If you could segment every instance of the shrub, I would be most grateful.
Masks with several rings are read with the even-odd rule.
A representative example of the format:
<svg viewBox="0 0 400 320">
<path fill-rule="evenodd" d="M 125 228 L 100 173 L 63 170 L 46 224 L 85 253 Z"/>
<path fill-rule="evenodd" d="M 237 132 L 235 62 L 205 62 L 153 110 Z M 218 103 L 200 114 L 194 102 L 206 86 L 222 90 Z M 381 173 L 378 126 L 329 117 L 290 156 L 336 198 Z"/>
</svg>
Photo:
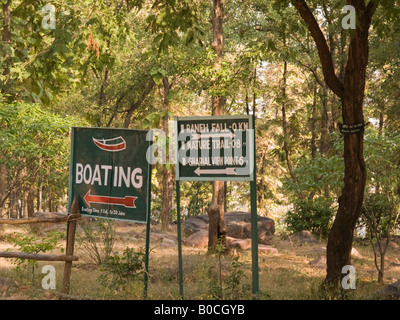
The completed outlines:
<svg viewBox="0 0 400 320">
<path fill-rule="evenodd" d="M 327 237 L 328 234 L 331 227 L 332 219 L 334 215 L 334 209 L 330 199 L 321 197 L 311 200 L 300 199 L 295 202 L 293 210 L 289 210 L 286 215 L 285 221 L 288 231 L 295 233 L 303 230 L 307 230 L 323 238 Z"/>
<path fill-rule="evenodd" d="M 143 249 L 136 251 L 132 248 L 126 248 L 121 255 L 117 252 L 105 259 L 101 266 L 102 275 L 98 278 L 98 282 L 104 287 L 111 290 L 124 289 L 131 281 L 144 274 L 145 270 L 145 253 Z"/>
</svg>

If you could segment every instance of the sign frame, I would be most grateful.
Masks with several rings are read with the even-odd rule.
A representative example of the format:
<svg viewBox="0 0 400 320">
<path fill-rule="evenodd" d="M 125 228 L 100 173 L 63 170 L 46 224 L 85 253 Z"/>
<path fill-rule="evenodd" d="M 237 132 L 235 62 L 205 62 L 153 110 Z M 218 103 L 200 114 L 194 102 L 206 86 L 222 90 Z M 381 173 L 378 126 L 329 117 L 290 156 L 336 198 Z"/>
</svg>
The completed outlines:
<svg viewBox="0 0 400 320">
<path fill-rule="evenodd" d="M 253 139 L 250 138 L 248 142 L 246 139 L 247 146 L 245 147 L 250 149 L 248 161 L 254 166 L 249 175 L 235 175 L 225 176 L 221 175 L 209 176 L 186 176 L 182 175 L 181 171 L 181 163 L 179 157 L 179 147 L 180 143 L 179 138 L 179 130 L 178 126 L 180 121 L 191 121 L 195 122 L 208 121 L 212 122 L 217 121 L 223 122 L 232 121 L 238 121 L 243 120 L 248 122 L 248 129 L 254 130 L 254 121 L 253 116 L 249 115 L 223 115 L 219 116 L 210 116 L 188 117 L 176 117 L 174 120 L 175 142 L 176 180 L 189 181 L 253 181 L 255 178 L 255 160 L 254 155 L 251 151 L 254 147 L 253 143 Z M 225 166 L 225 168 L 230 168 L 229 166 Z M 213 165 L 209 167 L 212 169 Z M 199 168 L 202 166 L 198 166 Z"/>
<path fill-rule="evenodd" d="M 174 123 L 175 140 L 176 180 L 177 223 L 178 251 L 179 283 L 180 295 L 183 300 L 183 264 L 181 240 L 181 219 L 180 196 L 180 181 L 250 181 L 250 187 L 251 222 L 251 235 L 252 275 L 252 294 L 255 299 L 259 299 L 259 281 L 258 258 L 258 236 L 257 213 L 257 195 L 256 172 L 256 152 L 255 129 L 255 116 L 253 111 L 253 115 L 231 115 L 213 116 L 191 117 L 176 117 Z M 248 129 L 253 133 L 249 137 L 249 141 L 245 140 L 247 144 L 246 148 L 249 148 L 249 161 L 252 168 L 249 176 L 219 176 L 209 177 L 181 176 L 180 168 L 179 149 L 179 135 L 178 126 L 180 120 L 197 121 L 205 121 L 203 120 L 214 121 L 241 120 L 248 120 L 249 125 Z"/>
<path fill-rule="evenodd" d="M 74 162 L 75 158 L 75 146 L 76 130 L 82 130 L 104 132 L 108 134 L 113 131 L 117 132 L 117 131 L 146 134 L 146 151 L 152 145 L 153 141 L 152 131 L 149 138 L 148 135 L 149 131 L 145 130 L 140 130 L 121 128 L 116 128 L 82 127 L 75 126 L 71 128 L 70 139 L 71 140 L 70 157 L 69 169 L 68 208 L 71 208 L 73 196 L 78 193 L 74 192 L 75 185 L 74 174 L 76 169 L 74 168 L 75 164 Z M 142 196 L 145 202 L 142 210 L 146 211 L 141 215 L 144 219 L 126 218 L 122 218 L 117 215 L 102 215 L 90 214 L 81 211 L 81 215 L 97 218 L 101 218 L 147 224 L 150 214 L 151 186 L 151 177 L 152 167 L 151 162 L 144 158 L 143 162 L 146 161 L 147 179 L 143 181 L 143 188 L 148 192 Z M 104 197 L 113 198 L 110 194 L 99 196 L 93 196 L 90 189 L 89 192 L 84 196 L 80 194 L 78 197 L 82 198 L 89 197 L 85 199 L 80 199 L 80 202 L 87 201 L 86 199 L 101 198 L 106 198 Z M 124 198 L 135 198 L 137 197 L 128 195 Z M 92 142 L 98 147 L 96 141 Z M 114 152 L 110 152 L 110 156 L 114 154 Z M 125 199 L 127 202 L 131 199 Z M 90 202 L 96 203 L 95 200 Z M 124 199 L 120 200 L 124 202 Z M 88 207 L 91 207 L 90 203 Z"/>
<path fill-rule="evenodd" d="M 149 258 L 150 248 L 150 218 L 151 210 L 152 168 L 152 154 L 147 152 L 153 143 L 153 132 L 146 130 L 139 130 L 124 128 L 111 128 L 107 127 L 103 128 L 97 127 L 84 127 L 72 126 L 70 133 L 70 139 L 71 143 L 70 150 L 69 173 L 68 200 L 68 214 L 71 214 L 71 209 L 73 198 L 73 187 L 74 181 L 73 172 L 75 145 L 74 146 L 75 138 L 75 133 L 76 129 L 93 130 L 115 130 L 124 131 L 141 132 L 146 133 L 146 141 L 147 149 L 145 154 L 147 165 L 147 181 L 143 181 L 143 186 L 147 183 L 146 187 L 147 191 L 146 197 L 145 212 L 146 221 L 138 220 L 140 221 L 129 219 L 122 219 L 117 217 L 109 216 L 84 215 L 90 217 L 103 219 L 118 220 L 133 223 L 139 223 L 146 224 L 145 254 L 144 291 L 144 298 L 147 298 L 148 284 Z M 121 145 L 121 149 L 127 147 Z M 93 142 L 97 145 L 96 141 Z"/>
</svg>

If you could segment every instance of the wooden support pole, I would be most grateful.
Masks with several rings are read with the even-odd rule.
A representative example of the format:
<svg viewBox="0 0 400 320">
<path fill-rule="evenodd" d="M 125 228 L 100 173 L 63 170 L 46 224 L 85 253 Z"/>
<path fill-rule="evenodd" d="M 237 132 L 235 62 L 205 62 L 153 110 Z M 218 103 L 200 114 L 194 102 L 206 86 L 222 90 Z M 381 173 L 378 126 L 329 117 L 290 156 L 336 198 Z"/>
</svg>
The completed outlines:
<svg viewBox="0 0 400 320">
<path fill-rule="evenodd" d="M 67 225 L 67 235 L 66 256 L 73 256 L 74 250 L 75 237 L 76 225 L 77 224 L 76 219 L 69 219 Z M 72 261 L 65 261 L 64 274 L 63 283 L 61 293 L 69 293 L 70 278 L 72 267 Z M 76 195 L 71 206 L 71 210 L 70 215 L 71 216 L 75 214 L 80 214 L 78 202 Z"/>
<path fill-rule="evenodd" d="M 80 218 L 80 214 L 70 214 L 72 215 L 68 215 L 56 217 L 33 217 L 29 218 L 13 219 L 0 219 L 0 224 L 9 224 L 13 225 L 24 224 L 45 223 L 60 223 L 70 221 L 70 220 Z"/>
<path fill-rule="evenodd" d="M 20 252 L 13 252 L 8 251 L 4 252 L 0 252 L 0 257 L 3 258 L 15 258 L 32 260 L 41 261 L 78 261 L 78 257 L 77 256 L 69 255 L 64 255 L 42 254 L 32 254 Z"/>
</svg>

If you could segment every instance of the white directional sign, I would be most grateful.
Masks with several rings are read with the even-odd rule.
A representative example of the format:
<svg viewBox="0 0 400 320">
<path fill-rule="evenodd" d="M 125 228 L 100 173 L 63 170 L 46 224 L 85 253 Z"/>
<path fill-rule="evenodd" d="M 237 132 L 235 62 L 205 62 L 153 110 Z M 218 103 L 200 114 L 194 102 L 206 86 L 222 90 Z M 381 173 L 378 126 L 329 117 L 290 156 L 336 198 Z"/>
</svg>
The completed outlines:
<svg viewBox="0 0 400 320">
<path fill-rule="evenodd" d="M 175 122 L 176 152 L 177 165 L 176 176 L 176 180 L 202 180 L 206 181 L 223 180 L 252 180 L 254 167 L 254 132 L 252 116 L 213 116 L 211 117 L 186 117 L 176 118 Z"/>
</svg>

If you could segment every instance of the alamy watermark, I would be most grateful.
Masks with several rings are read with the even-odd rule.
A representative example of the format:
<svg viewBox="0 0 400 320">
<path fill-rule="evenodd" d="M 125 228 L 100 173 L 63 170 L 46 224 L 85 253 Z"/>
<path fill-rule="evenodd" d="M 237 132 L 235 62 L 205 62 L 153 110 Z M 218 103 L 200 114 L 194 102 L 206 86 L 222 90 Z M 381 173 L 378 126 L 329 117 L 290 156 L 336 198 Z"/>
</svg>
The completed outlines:
<svg viewBox="0 0 400 320">
<path fill-rule="evenodd" d="M 47 4 L 42 7 L 41 13 L 45 15 L 42 20 L 42 27 L 47 30 L 48 29 L 56 29 L 56 9 L 54 5 L 50 4 Z M 342 14 L 346 14 L 342 19 L 341 24 L 343 29 L 356 29 L 356 9 L 351 5 L 345 5 L 342 9 Z M 68 16 L 70 11 L 65 11 L 61 13 Z"/>
<path fill-rule="evenodd" d="M 48 289 L 52 289 L 52 290 L 56 289 L 56 270 L 54 266 L 50 265 L 46 265 L 42 267 L 41 273 L 46 274 L 42 279 L 42 288 L 46 290 Z"/>
<path fill-rule="evenodd" d="M 356 11 L 353 5 L 347 5 L 342 8 L 342 14 L 346 14 L 346 16 L 342 18 L 341 24 L 343 29 L 356 29 Z"/>
<path fill-rule="evenodd" d="M 346 274 L 342 279 L 341 284 L 342 288 L 346 290 L 351 289 L 356 289 L 356 272 L 354 266 L 348 265 L 346 265 L 342 267 L 342 274 Z"/>
<path fill-rule="evenodd" d="M 209 157 L 215 160 L 222 161 L 225 163 L 233 161 L 242 167 L 237 169 L 239 174 L 253 171 L 253 162 L 249 161 L 254 151 L 254 143 L 253 141 L 254 129 L 244 129 L 213 131 L 206 131 L 198 132 L 188 129 L 181 130 L 177 136 L 173 134 L 167 137 L 166 133 L 160 129 L 153 129 L 148 131 L 146 138 L 148 142 L 153 140 L 153 144 L 147 149 L 146 156 L 148 163 L 153 164 L 177 164 L 178 162 L 184 165 L 193 165 L 193 161 L 201 161 Z M 174 124 L 171 120 L 169 127 L 169 132 L 174 132 L 173 128 Z M 167 149 L 168 151 L 168 160 L 167 157 Z M 220 166 L 223 163 L 219 162 Z M 177 142 L 179 147 L 176 146 Z"/>
<path fill-rule="evenodd" d="M 56 11 L 55 6 L 50 4 L 46 4 L 41 10 L 44 15 L 45 13 L 45 15 L 42 20 L 42 27 L 47 30 L 48 29 L 53 29 L 53 31 L 56 27 Z"/>
<path fill-rule="evenodd" d="M 42 15 L 44 15 L 41 22 L 42 28 L 46 30 L 51 29 L 53 30 L 56 29 L 56 7 L 51 4 L 47 4 L 42 7 L 41 11 Z M 61 15 L 67 16 L 71 13 L 70 12 L 69 10 L 64 10 L 66 11 L 61 12 Z"/>
</svg>

